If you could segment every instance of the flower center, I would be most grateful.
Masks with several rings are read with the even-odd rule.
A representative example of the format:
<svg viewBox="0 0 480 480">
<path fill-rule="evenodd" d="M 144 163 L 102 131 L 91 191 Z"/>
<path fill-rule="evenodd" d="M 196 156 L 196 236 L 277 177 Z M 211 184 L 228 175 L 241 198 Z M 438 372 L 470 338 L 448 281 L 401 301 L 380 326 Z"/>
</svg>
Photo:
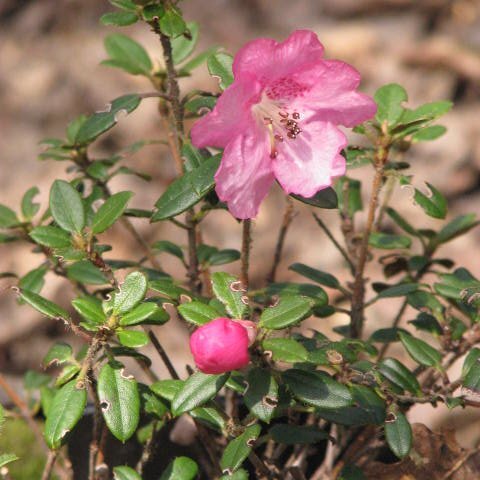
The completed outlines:
<svg viewBox="0 0 480 480">
<path fill-rule="evenodd" d="M 272 99 L 267 91 L 262 97 L 262 100 L 257 104 L 253 106 L 252 111 L 255 117 L 261 124 L 267 128 L 270 140 L 270 157 L 273 158 L 277 157 L 278 153 L 276 146 L 278 142 L 282 142 L 286 139 L 295 140 L 302 131 L 299 125 L 300 121 L 300 114 L 295 111 L 289 111 L 288 107 L 283 102 Z"/>
</svg>

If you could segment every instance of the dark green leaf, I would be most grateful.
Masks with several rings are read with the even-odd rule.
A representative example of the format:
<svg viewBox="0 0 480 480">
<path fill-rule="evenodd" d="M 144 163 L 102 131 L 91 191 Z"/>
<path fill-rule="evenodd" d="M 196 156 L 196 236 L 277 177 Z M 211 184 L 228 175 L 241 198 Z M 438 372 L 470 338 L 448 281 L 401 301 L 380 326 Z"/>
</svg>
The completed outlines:
<svg viewBox="0 0 480 480">
<path fill-rule="evenodd" d="M 152 249 L 157 252 L 166 252 L 180 259 L 180 260 L 184 260 L 183 250 L 175 243 L 165 240 L 155 242 L 152 246 Z"/>
<path fill-rule="evenodd" d="M 189 22 L 187 25 L 187 28 L 190 34 L 190 38 L 188 38 L 184 35 L 176 37 L 172 41 L 172 56 L 174 64 L 177 65 L 187 58 L 194 50 L 198 40 L 198 36 L 199 28 L 197 23 L 193 22 Z"/>
<path fill-rule="evenodd" d="M 138 305 L 131 310 L 120 318 L 119 323 L 122 326 L 130 326 L 140 324 L 142 323 L 160 309 L 155 302 L 146 302 Z"/>
<path fill-rule="evenodd" d="M 116 332 L 119 341 L 123 346 L 133 348 L 140 348 L 148 344 L 149 338 L 147 334 L 141 331 L 133 330 L 119 330 Z"/>
<path fill-rule="evenodd" d="M 399 336 L 401 341 L 407 351 L 414 361 L 422 365 L 439 367 L 441 363 L 442 357 L 441 353 L 422 340 L 406 334 L 400 331 Z"/>
<path fill-rule="evenodd" d="M 103 232 L 111 226 L 123 213 L 126 208 L 128 202 L 134 193 L 125 190 L 124 192 L 118 192 L 107 199 L 93 216 L 91 228 L 94 234 L 98 234 Z"/>
<path fill-rule="evenodd" d="M 113 311 L 117 313 L 125 313 L 131 310 L 144 299 L 147 288 L 147 279 L 145 275 L 140 272 L 131 272 L 125 279 L 118 292 L 116 292 L 113 301 Z"/>
<path fill-rule="evenodd" d="M 417 318 L 408 322 L 409 323 L 415 326 L 416 329 L 426 331 L 434 335 L 442 335 L 443 330 L 436 318 L 432 315 L 425 312 L 421 312 L 417 317 Z"/>
<path fill-rule="evenodd" d="M 21 210 L 23 218 L 28 221 L 37 213 L 40 207 L 39 203 L 33 203 L 33 198 L 39 194 L 39 190 L 38 187 L 33 187 L 26 191 L 26 192 L 23 196 L 21 202 Z"/>
<path fill-rule="evenodd" d="M 352 403 L 352 396 L 348 388 L 332 379 L 328 374 L 320 371 L 308 371 L 293 369 L 283 373 L 282 377 L 288 388 L 298 399 L 310 405 L 325 409 L 332 409 L 350 406 Z"/>
<path fill-rule="evenodd" d="M 334 276 L 330 274 L 313 268 L 301 263 L 295 263 L 290 265 L 289 269 L 315 282 L 328 287 L 333 288 L 338 288 L 340 284 Z"/>
<path fill-rule="evenodd" d="M 434 295 L 429 292 L 421 290 L 407 294 L 407 298 L 409 305 L 419 310 L 426 309 L 426 308 L 433 312 L 442 312 L 442 304 L 437 299 Z"/>
<path fill-rule="evenodd" d="M 16 214 L 13 210 L 6 206 L 2 204 L 0 204 L 0 228 L 7 228 L 15 226 L 19 223 Z"/>
<path fill-rule="evenodd" d="M 300 296 L 309 297 L 313 302 L 315 308 L 324 307 L 328 302 L 328 297 L 325 291 L 318 285 L 288 282 L 282 283 L 273 283 L 267 286 L 266 292 L 270 296 L 278 295 L 279 297 L 286 296 Z"/>
<path fill-rule="evenodd" d="M 215 184 L 214 179 L 214 175 L 217 170 L 220 163 L 220 156 L 217 155 L 206 159 L 199 167 L 188 172 L 173 182 L 156 202 L 157 211 L 153 215 L 151 221 L 154 222 L 167 219 L 180 214 L 200 201 L 208 192 L 212 190 Z"/>
<path fill-rule="evenodd" d="M 356 466 L 352 464 L 347 464 L 342 470 L 338 479 L 339 480 L 366 480 L 366 478 L 361 469 Z"/>
<path fill-rule="evenodd" d="M 45 440 L 49 448 L 56 451 L 62 444 L 66 436 L 75 426 L 83 414 L 86 405 L 87 397 L 87 393 L 85 387 L 81 388 L 77 388 L 75 379 L 66 384 L 56 393 L 49 410 L 45 425 Z"/>
<path fill-rule="evenodd" d="M 444 227 L 440 231 L 433 239 L 432 242 L 435 246 L 440 244 L 445 243 L 460 235 L 464 234 L 472 228 L 478 225 L 480 222 L 476 220 L 476 215 L 472 213 L 470 214 L 462 215 L 457 217 L 450 222 Z"/>
<path fill-rule="evenodd" d="M 229 442 L 223 453 L 222 457 L 220 461 L 220 466 L 223 472 L 232 473 L 239 469 L 250 453 L 261 431 L 261 427 L 258 425 L 252 425 L 247 427 L 243 433 L 233 440 Z"/>
<path fill-rule="evenodd" d="M 118 466 L 113 468 L 113 475 L 114 480 L 142 480 L 141 476 L 134 470 L 131 468 L 127 466 Z"/>
<path fill-rule="evenodd" d="M 68 313 L 62 308 L 53 302 L 33 292 L 26 290 L 20 290 L 19 292 L 20 298 L 30 305 L 35 309 L 44 315 L 48 317 L 56 319 L 60 318 L 63 319 L 68 319 L 69 317 Z"/>
<path fill-rule="evenodd" d="M 403 114 L 401 120 L 401 124 L 407 124 L 421 120 L 432 120 L 441 116 L 447 113 L 453 107 L 453 103 L 449 101 L 438 101 L 421 105 L 421 106 L 413 110 L 406 109 Z"/>
<path fill-rule="evenodd" d="M 363 210 L 363 204 L 361 194 L 361 181 L 347 177 L 340 177 L 335 184 L 335 189 L 338 196 L 338 207 L 340 211 L 345 213 L 348 217 L 353 218 L 356 212 Z"/>
<path fill-rule="evenodd" d="M 464 378 L 467 374 L 469 371 L 475 364 L 480 363 L 479 358 L 480 360 L 480 349 L 475 347 L 469 351 L 464 360 L 461 377 Z"/>
<path fill-rule="evenodd" d="M 41 245 L 51 248 L 65 248 L 71 246 L 71 238 L 69 233 L 62 229 L 57 227 L 51 226 L 39 226 L 30 231 L 29 234 L 35 242 Z"/>
<path fill-rule="evenodd" d="M 239 469 L 237 470 L 231 474 L 226 474 L 221 476 L 219 480 L 248 480 L 249 476 L 247 471 L 243 469 Z"/>
<path fill-rule="evenodd" d="M 246 381 L 248 386 L 244 394 L 244 398 L 245 404 L 252 414 L 268 424 L 271 420 L 278 402 L 278 385 L 274 377 L 268 370 L 260 368 L 253 368 L 248 373 Z"/>
<path fill-rule="evenodd" d="M 137 14 L 133 12 L 121 11 L 123 12 L 109 12 L 101 16 L 100 21 L 103 25 L 125 26 L 130 25 L 136 22 L 138 18 Z"/>
<path fill-rule="evenodd" d="M 109 0 L 110 3 L 120 9 L 130 11 L 135 11 L 137 7 L 135 3 L 131 0 Z"/>
<path fill-rule="evenodd" d="M 106 111 L 96 113 L 92 115 L 87 119 L 79 130 L 74 143 L 81 144 L 86 144 L 91 142 L 97 138 L 100 135 L 115 126 L 121 115 L 130 113 L 136 109 L 141 102 L 141 98 L 135 94 L 128 95 L 125 95 L 114 100 L 109 104 Z"/>
<path fill-rule="evenodd" d="M 170 7 L 164 13 L 160 20 L 160 28 L 163 33 L 168 36 L 173 38 L 183 34 L 187 27 L 180 13 L 174 8 Z"/>
<path fill-rule="evenodd" d="M 73 300 L 72 303 L 73 306 L 78 313 L 87 320 L 92 322 L 96 324 L 102 324 L 106 321 L 106 316 L 102 308 L 101 301 L 95 297 L 85 296 Z"/>
<path fill-rule="evenodd" d="M 311 197 L 304 197 L 300 195 L 294 194 L 289 195 L 300 202 L 319 208 L 328 209 L 333 209 L 337 208 L 338 204 L 338 200 L 336 192 L 333 188 L 328 187 L 321 190 Z"/>
<path fill-rule="evenodd" d="M 410 452 L 412 445 L 412 430 L 409 422 L 404 414 L 400 412 L 388 414 L 384 427 L 386 439 L 389 446 L 393 453 L 399 458 L 404 458 Z"/>
<path fill-rule="evenodd" d="M 415 283 L 399 283 L 401 284 L 394 285 L 388 288 L 382 290 L 378 295 L 379 298 L 386 298 L 399 297 L 404 296 L 410 293 L 417 291 L 419 287 L 419 285 Z"/>
<path fill-rule="evenodd" d="M 18 286 L 22 289 L 30 291 L 30 292 L 39 293 L 43 287 L 44 283 L 44 277 L 48 270 L 47 266 L 41 266 L 29 272 L 19 280 Z"/>
<path fill-rule="evenodd" d="M 187 380 L 180 391 L 178 391 L 172 401 L 172 413 L 176 416 L 180 415 L 202 405 L 215 396 L 218 391 L 222 388 L 228 378 L 229 374 L 215 375 L 209 375 L 201 372 L 197 372 L 190 376 Z"/>
<path fill-rule="evenodd" d="M 224 250 L 220 250 L 213 253 L 208 259 L 208 264 L 213 266 L 217 265 L 221 265 L 231 263 L 240 259 L 240 253 L 238 250 L 230 249 L 226 249 Z"/>
<path fill-rule="evenodd" d="M 149 283 L 149 288 L 171 299 L 175 300 L 179 300 L 182 295 L 188 297 L 192 294 L 187 290 L 174 284 L 172 280 L 168 278 L 164 279 L 154 280 Z"/>
<path fill-rule="evenodd" d="M 85 214 L 81 196 L 74 187 L 67 182 L 62 180 L 55 180 L 50 191 L 50 211 L 56 223 L 63 229 L 70 232 L 81 232 L 85 224 Z"/>
<path fill-rule="evenodd" d="M 421 396 L 422 392 L 418 381 L 413 373 L 397 360 L 392 358 L 386 358 L 378 364 L 378 369 L 382 375 L 388 379 L 391 382 L 404 390 L 408 391 L 417 396 Z"/>
<path fill-rule="evenodd" d="M 224 90 L 233 83 L 233 75 L 232 68 L 233 60 L 232 56 L 226 53 L 222 52 L 218 52 L 209 56 L 207 62 L 207 66 L 209 71 L 211 75 L 217 77 L 219 80 L 220 89 Z"/>
<path fill-rule="evenodd" d="M 434 187 L 430 183 L 425 182 L 429 189 L 429 193 L 425 194 L 415 188 L 414 201 L 424 210 L 426 214 L 434 218 L 444 219 L 447 213 L 447 202 L 444 196 Z"/>
<path fill-rule="evenodd" d="M 181 391 L 185 383 L 183 380 L 170 379 L 158 381 L 150 385 L 150 389 L 156 394 L 160 397 L 165 399 L 171 402 L 178 393 L 180 391 Z"/>
<path fill-rule="evenodd" d="M 45 356 L 42 361 L 44 368 L 48 368 L 50 366 L 55 364 L 60 365 L 72 359 L 73 352 L 71 346 L 65 343 L 57 343 L 51 347 Z"/>
<path fill-rule="evenodd" d="M 103 416 L 108 427 L 112 434 L 119 440 L 124 442 L 130 438 L 134 433 L 138 425 L 140 413 L 140 401 L 137 383 L 133 377 L 126 375 L 123 366 L 118 364 L 114 365 L 107 363 L 102 368 L 98 377 L 97 389 L 101 408 Z"/>
<path fill-rule="evenodd" d="M 282 297 L 277 305 L 265 309 L 261 315 L 259 325 L 264 328 L 271 329 L 282 329 L 298 323 L 307 317 L 311 314 L 311 303 L 308 299 L 300 297 Z"/>
<path fill-rule="evenodd" d="M 393 221 L 403 230 L 407 233 L 414 236 L 419 236 L 419 232 L 402 216 L 395 210 L 391 207 L 387 207 L 386 212 Z"/>
</svg>

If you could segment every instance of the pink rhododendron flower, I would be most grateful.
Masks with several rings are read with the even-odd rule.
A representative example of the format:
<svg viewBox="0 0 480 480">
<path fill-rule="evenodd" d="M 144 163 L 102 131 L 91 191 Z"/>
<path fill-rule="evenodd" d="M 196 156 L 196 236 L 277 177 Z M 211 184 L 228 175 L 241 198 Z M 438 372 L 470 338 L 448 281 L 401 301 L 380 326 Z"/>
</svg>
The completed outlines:
<svg viewBox="0 0 480 480">
<path fill-rule="evenodd" d="M 194 146 L 224 148 L 223 158 L 215 177 L 217 193 L 221 200 L 227 202 L 230 212 L 239 219 L 255 217 L 261 203 L 276 178 L 286 192 L 308 197 L 331 185 L 334 178 L 345 173 L 345 160 L 339 153 L 346 145 L 345 135 L 338 129 L 338 125 L 352 127 L 372 117 L 376 110 L 375 102 L 366 95 L 356 91 L 360 81 L 360 75 L 352 66 L 340 61 L 323 59 L 323 46 L 312 31 L 299 30 L 294 32 L 283 42 L 279 43 L 271 39 L 258 39 L 247 44 L 236 55 L 233 65 L 234 82 L 220 97 L 214 109 L 195 124 L 190 132 Z"/>
<path fill-rule="evenodd" d="M 249 345 L 253 340 L 255 336 L 255 326 L 252 322 L 239 320 L 232 320 L 228 318 L 219 318 L 199 327 L 192 335 L 190 339 L 190 348 L 194 358 L 195 363 L 201 372 L 212 374 L 217 374 L 241 368 L 247 365 L 250 360 L 248 350 Z"/>
</svg>

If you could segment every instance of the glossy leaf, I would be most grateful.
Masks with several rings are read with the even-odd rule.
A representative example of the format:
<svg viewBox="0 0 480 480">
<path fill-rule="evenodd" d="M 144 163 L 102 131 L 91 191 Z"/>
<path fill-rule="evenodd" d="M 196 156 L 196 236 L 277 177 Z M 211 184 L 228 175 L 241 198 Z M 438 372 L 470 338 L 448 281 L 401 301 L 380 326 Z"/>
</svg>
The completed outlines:
<svg viewBox="0 0 480 480">
<path fill-rule="evenodd" d="M 378 371 L 391 382 L 404 390 L 408 391 L 414 395 L 421 396 L 422 392 L 418 381 L 413 373 L 397 360 L 393 358 L 386 358 L 378 364 Z"/>
<path fill-rule="evenodd" d="M 197 478 L 198 472 L 198 467 L 196 463 L 190 458 L 181 456 L 174 459 L 169 465 L 160 478 L 160 480 L 193 480 Z"/>
<path fill-rule="evenodd" d="M 176 65 L 180 63 L 188 57 L 194 50 L 198 40 L 198 36 L 199 30 L 198 24 L 194 22 L 191 22 L 186 25 L 189 32 L 189 39 L 184 35 L 176 37 L 171 41 L 172 45 L 172 56 L 174 64 Z"/>
<path fill-rule="evenodd" d="M 55 450 L 59 448 L 63 443 L 67 434 L 72 431 L 75 426 L 80 419 L 85 409 L 87 398 L 87 393 L 85 387 L 81 388 L 77 388 L 75 379 L 66 384 L 56 393 L 49 410 L 45 425 L 45 440 L 49 448 Z"/>
<path fill-rule="evenodd" d="M 137 384 L 134 378 L 126 375 L 122 365 L 106 363 L 102 368 L 98 377 L 97 390 L 102 411 L 102 414 L 109 429 L 114 436 L 119 440 L 124 442 L 130 438 L 134 433 L 138 425 L 140 413 L 140 399 Z"/>
<path fill-rule="evenodd" d="M 165 240 L 155 242 L 152 246 L 152 249 L 156 252 L 160 253 L 161 252 L 166 252 L 178 258 L 183 261 L 184 259 L 184 255 L 182 249 L 176 244 L 172 242 Z"/>
<path fill-rule="evenodd" d="M 141 476 L 133 469 L 127 466 L 118 466 L 113 468 L 113 479 L 116 480 L 142 480 Z"/>
<path fill-rule="evenodd" d="M 375 93 L 374 98 L 378 107 L 375 118 L 381 125 L 384 121 L 390 126 L 396 125 L 401 118 L 404 112 L 402 104 L 408 100 L 407 94 L 404 88 L 397 84 L 393 83 L 382 86 Z"/>
<path fill-rule="evenodd" d="M 221 89 L 224 90 L 233 83 L 233 75 L 232 68 L 233 60 L 232 56 L 226 53 L 222 52 L 218 52 L 209 56 L 207 62 L 207 66 L 209 71 L 211 75 L 219 79 L 219 84 Z"/>
<path fill-rule="evenodd" d="M 105 38 L 105 48 L 110 58 L 101 62 L 104 65 L 121 68 L 129 73 L 136 75 L 144 75 L 149 76 L 153 67 L 150 58 L 144 48 L 138 43 L 126 35 L 118 34 L 111 34 Z"/>
<path fill-rule="evenodd" d="M 73 352 L 71 346 L 65 343 L 57 343 L 51 347 L 45 356 L 42 361 L 44 368 L 46 368 L 54 364 L 60 365 L 72 359 Z"/>
<path fill-rule="evenodd" d="M 407 456 L 411 449 L 413 440 L 412 430 L 409 422 L 404 414 L 400 412 L 396 412 L 395 414 L 391 413 L 389 415 L 395 418 L 388 420 L 388 415 L 384 426 L 386 439 L 389 446 L 393 453 L 399 458 L 403 458 Z"/>
<path fill-rule="evenodd" d="M 310 300 L 300 297 L 282 297 L 277 305 L 265 309 L 261 315 L 259 325 L 264 328 L 271 329 L 282 329 L 296 324 L 307 317 L 311 314 L 311 304 Z"/>
<path fill-rule="evenodd" d="M 140 324 L 147 319 L 152 315 L 159 310 L 159 308 L 156 303 L 150 302 L 146 302 L 138 305 L 131 310 L 120 318 L 119 323 L 122 326 L 130 326 Z"/>
<path fill-rule="evenodd" d="M 184 319 L 196 325 L 202 325 L 207 323 L 212 320 L 221 316 L 221 315 L 216 309 L 211 306 L 198 301 L 194 301 L 185 303 L 178 306 L 178 311 Z"/>
<path fill-rule="evenodd" d="M 409 248 L 411 245 L 411 238 L 401 235 L 388 234 L 377 232 L 371 232 L 369 238 L 369 245 L 376 248 L 383 249 L 398 249 Z"/>
<path fill-rule="evenodd" d="M 313 268 L 301 263 L 295 263 L 290 265 L 289 269 L 315 282 L 330 288 L 338 288 L 340 284 L 334 276 L 330 274 Z"/>
<path fill-rule="evenodd" d="M 275 442 L 291 445 L 306 444 L 314 444 L 329 438 L 329 434 L 327 432 L 311 426 L 303 426 L 291 424 L 276 424 L 269 430 L 269 434 Z"/>
<path fill-rule="evenodd" d="M 165 12 L 162 16 L 160 20 L 160 28 L 163 33 L 168 36 L 173 38 L 183 34 L 187 27 L 180 13 L 175 9 L 170 6 Z"/>
<path fill-rule="evenodd" d="M 416 362 L 424 366 L 439 367 L 441 363 L 442 357 L 441 353 L 422 340 L 419 339 L 407 334 L 400 332 L 399 335 L 401 341 L 408 353 Z"/>
<path fill-rule="evenodd" d="M 196 372 L 188 378 L 185 383 L 172 400 L 172 413 L 176 416 L 202 405 L 209 400 L 214 397 L 223 386 L 228 378 L 229 374 L 215 375 L 210 375 L 200 372 Z"/>
<path fill-rule="evenodd" d="M 149 343 L 149 337 L 145 332 L 136 330 L 119 330 L 116 332 L 119 341 L 123 346 L 133 348 L 141 348 Z"/>
<path fill-rule="evenodd" d="M 211 275 L 212 284 L 212 288 L 215 295 L 225 306 L 228 313 L 234 318 L 240 319 L 247 313 L 248 307 L 243 301 L 244 293 L 241 288 L 240 283 L 236 277 L 227 273 L 221 272 L 216 272 Z"/>
<path fill-rule="evenodd" d="M 271 421 L 275 408 L 278 403 L 278 385 L 274 377 L 268 370 L 260 368 L 254 368 L 248 372 L 246 380 L 248 386 L 244 394 L 244 400 L 245 404 L 252 414 L 261 420 L 267 423 Z"/>
<path fill-rule="evenodd" d="M 299 342 L 291 338 L 271 338 L 263 341 L 262 344 L 263 350 L 272 352 L 272 357 L 274 361 L 280 361 L 292 363 L 308 362 L 308 352 L 304 346 Z"/>
<path fill-rule="evenodd" d="M 51 318 L 58 319 L 58 318 L 65 319 L 69 318 L 68 312 L 53 302 L 33 292 L 26 290 L 20 290 L 19 293 L 20 298 L 30 305 L 35 309 L 44 315 Z"/>
<path fill-rule="evenodd" d="M 72 305 L 79 314 L 87 320 L 97 324 L 102 324 L 106 320 L 106 316 L 102 308 L 101 302 L 98 298 L 87 296 L 77 298 L 72 301 Z"/>
<path fill-rule="evenodd" d="M 51 248 L 63 248 L 71 246 L 71 238 L 69 233 L 62 229 L 57 227 L 51 226 L 38 226 L 29 232 L 30 237 L 37 243 L 43 246 Z"/>
<path fill-rule="evenodd" d="M 446 217 L 447 211 L 447 202 L 445 198 L 434 186 L 427 182 L 426 183 L 429 189 L 429 193 L 427 194 L 422 193 L 419 189 L 415 189 L 413 200 L 424 210 L 426 214 L 434 218 L 442 219 Z"/>
<path fill-rule="evenodd" d="M 131 310 L 144 299 L 147 288 L 147 278 L 142 272 L 133 272 L 128 274 L 118 292 L 116 292 L 113 301 L 113 311 L 117 313 L 125 313 Z"/>
<path fill-rule="evenodd" d="M 103 285 L 109 283 L 108 280 L 101 270 L 88 260 L 82 260 L 74 263 L 67 268 L 67 276 L 71 279 L 81 283 L 93 285 Z"/>
<path fill-rule="evenodd" d="M 337 194 L 333 188 L 329 187 L 321 190 L 311 197 L 304 197 L 300 195 L 294 194 L 290 194 L 291 197 L 305 204 L 319 208 L 328 209 L 333 209 L 338 207 L 338 201 Z"/>
<path fill-rule="evenodd" d="M 225 449 L 220 461 L 220 466 L 223 472 L 227 471 L 233 473 L 242 465 L 250 453 L 261 431 L 261 427 L 258 425 L 253 425 L 246 428 L 244 432 L 229 443 Z"/>
</svg>

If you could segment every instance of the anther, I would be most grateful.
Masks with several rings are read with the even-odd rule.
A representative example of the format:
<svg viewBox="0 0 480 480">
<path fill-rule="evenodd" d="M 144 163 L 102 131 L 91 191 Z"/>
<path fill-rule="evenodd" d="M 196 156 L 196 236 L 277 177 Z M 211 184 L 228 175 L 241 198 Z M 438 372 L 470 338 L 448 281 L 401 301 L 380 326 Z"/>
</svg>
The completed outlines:
<svg viewBox="0 0 480 480">
<path fill-rule="evenodd" d="M 294 112 L 292 115 L 293 118 L 297 120 L 300 119 L 300 114 L 298 112 Z"/>
<path fill-rule="evenodd" d="M 274 159 L 275 158 L 278 156 L 278 151 L 275 149 L 273 149 L 270 154 L 270 158 Z"/>
<path fill-rule="evenodd" d="M 284 139 L 282 135 L 278 134 L 275 134 L 274 138 L 278 141 L 281 142 L 283 142 Z"/>
<path fill-rule="evenodd" d="M 279 111 L 279 115 L 283 118 L 288 118 L 289 114 L 286 112 Z"/>
<path fill-rule="evenodd" d="M 287 134 L 288 137 L 292 139 L 295 139 L 297 135 L 294 133 L 290 131 Z"/>
<path fill-rule="evenodd" d="M 266 125 L 271 125 L 273 123 L 273 119 L 270 117 L 264 117 L 264 121 Z"/>
</svg>

